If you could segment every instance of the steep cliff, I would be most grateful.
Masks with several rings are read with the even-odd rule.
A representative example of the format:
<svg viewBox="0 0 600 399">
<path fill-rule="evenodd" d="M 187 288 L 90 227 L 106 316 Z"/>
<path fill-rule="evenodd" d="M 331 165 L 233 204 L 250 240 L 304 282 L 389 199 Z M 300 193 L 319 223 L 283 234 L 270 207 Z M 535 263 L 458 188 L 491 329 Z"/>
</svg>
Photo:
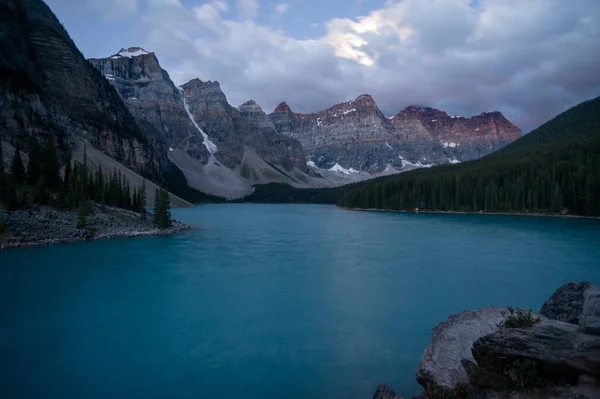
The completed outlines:
<svg viewBox="0 0 600 399">
<path fill-rule="evenodd" d="M 155 181 L 159 181 L 166 161 L 166 152 L 162 152 L 147 139 L 115 91 L 102 75 L 86 61 L 60 23 L 45 3 L 40 0 L 7 0 L 0 3 L 0 50 L 2 54 L 0 58 L 0 130 L 5 141 L 22 141 L 31 134 L 43 135 L 54 134 L 64 157 L 64 151 L 72 148 L 80 139 L 85 141 L 124 165 Z"/>
<path fill-rule="evenodd" d="M 269 164 L 278 165 L 287 171 L 291 171 L 295 168 L 306 171 L 306 162 L 301 144 L 297 140 L 278 133 L 273 124 L 257 103 L 252 100 L 240 105 L 237 109 L 230 105 L 218 82 L 204 82 L 198 79 L 194 79 L 182 86 L 185 97 L 195 121 L 211 138 L 215 138 L 215 143 L 219 149 L 215 155 L 218 161 L 230 168 L 235 168 L 243 163 L 244 146 L 250 147 Z"/>
<path fill-rule="evenodd" d="M 290 174 L 302 175 L 307 169 L 302 146 L 295 140 L 276 132 L 272 123 L 256 103 L 250 101 L 237 109 L 230 105 L 218 82 L 204 82 L 196 78 L 177 89 L 166 71 L 162 69 L 155 54 L 138 47 L 123 49 L 111 57 L 89 60 L 116 90 L 147 136 L 167 145 L 169 159 L 182 170 L 189 185 L 204 192 L 226 197 L 236 197 L 250 193 L 252 184 L 276 181 L 294 184 L 306 184 L 290 176 Z"/>
<path fill-rule="evenodd" d="M 122 49 L 119 53 L 107 58 L 89 60 L 116 90 L 127 106 L 129 110 L 148 137 L 164 142 L 171 148 L 179 148 L 203 162 L 208 161 L 209 153 L 203 142 L 203 138 L 191 122 L 185 109 L 182 95 L 170 78 L 167 72 L 162 69 L 155 54 L 147 52 L 143 49 L 134 47 L 127 49 Z"/>
<path fill-rule="evenodd" d="M 389 170 L 403 170 L 437 164 L 454 163 L 477 158 L 504 146 L 521 136 L 521 131 L 498 112 L 487 112 L 472 118 L 454 117 L 436 109 L 409 107 L 389 119 L 384 116 L 371 96 L 364 94 L 352 101 L 338 104 L 314 114 L 294 113 L 286 103 L 281 103 L 269 116 L 277 131 L 297 139 L 301 142 L 310 161 L 319 169 L 359 170 L 374 173 Z"/>
</svg>

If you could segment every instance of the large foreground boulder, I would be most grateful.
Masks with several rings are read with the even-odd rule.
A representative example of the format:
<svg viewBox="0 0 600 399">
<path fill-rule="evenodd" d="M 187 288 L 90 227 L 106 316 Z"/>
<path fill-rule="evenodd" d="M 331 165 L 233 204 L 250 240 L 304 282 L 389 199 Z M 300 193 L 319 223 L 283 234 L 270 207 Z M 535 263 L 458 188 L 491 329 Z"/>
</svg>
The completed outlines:
<svg viewBox="0 0 600 399">
<path fill-rule="evenodd" d="M 457 384 L 467 382 L 468 378 L 465 365 L 472 364 L 474 360 L 471 349 L 474 342 L 480 338 L 498 330 L 498 324 L 504 321 L 509 312 L 507 308 L 499 307 L 490 307 L 486 309 L 466 311 L 450 316 L 447 321 L 441 323 L 433 329 L 431 343 L 423 355 L 416 374 L 418 382 L 424 387 L 426 392 L 435 391 L 439 389 L 453 389 Z"/>
<path fill-rule="evenodd" d="M 541 314 L 550 319 L 557 320 L 573 324 L 579 324 L 579 317 L 582 313 L 585 293 L 591 286 L 591 282 L 581 282 L 579 283 L 567 283 L 562 286 L 545 302 L 540 311 Z"/>
<path fill-rule="evenodd" d="M 596 379 L 600 379 L 600 336 L 582 334 L 575 325 L 559 321 L 546 319 L 536 326 L 528 328 L 508 328 L 500 330 L 477 340 L 473 345 L 473 355 L 478 367 L 493 376 L 494 383 L 498 384 L 497 388 L 526 388 L 539 385 L 542 381 L 546 384 L 551 383 L 576 385 L 582 376 L 588 376 Z"/>
<path fill-rule="evenodd" d="M 583 305 L 580 317 L 579 318 L 579 330 L 586 334 L 600 335 L 600 287 L 592 286 L 585 291 Z"/>
<path fill-rule="evenodd" d="M 373 397 L 373 399 L 402 399 L 400 396 L 396 395 L 394 391 L 388 386 L 384 383 L 380 383 Z"/>
</svg>

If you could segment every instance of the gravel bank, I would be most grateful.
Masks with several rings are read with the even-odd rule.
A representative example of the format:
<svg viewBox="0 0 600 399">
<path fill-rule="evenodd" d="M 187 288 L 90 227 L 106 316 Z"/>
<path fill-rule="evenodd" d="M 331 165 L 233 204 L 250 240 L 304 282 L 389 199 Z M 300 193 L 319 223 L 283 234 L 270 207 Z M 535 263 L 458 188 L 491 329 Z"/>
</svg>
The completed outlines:
<svg viewBox="0 0 600 399">
<path fill-rule="evenodd" d="M 174 221 L 172 227 L 163 230 L 155 228 L 152 224 L 152 218 L 149 214 L 146 221 L 142 221 L 137 213 L 122 209 L 107 207 L 94 206 L 93 207 L 93 214 L 86 217 L 86 227 L 77 229 L 77 211 L 60 211 L 47 207 L 41 207 L 34 210 L 21 210 L 9 212 L 0 209 L 0 217 L 3 217 L 6 223 L 6 232 L 0 236 L 0 250 L 10 248 L 45 245 L 69 242 L 110 238 L 147 236 L 172 234 L 190 229 L 190 226 Z"/>
</svg>

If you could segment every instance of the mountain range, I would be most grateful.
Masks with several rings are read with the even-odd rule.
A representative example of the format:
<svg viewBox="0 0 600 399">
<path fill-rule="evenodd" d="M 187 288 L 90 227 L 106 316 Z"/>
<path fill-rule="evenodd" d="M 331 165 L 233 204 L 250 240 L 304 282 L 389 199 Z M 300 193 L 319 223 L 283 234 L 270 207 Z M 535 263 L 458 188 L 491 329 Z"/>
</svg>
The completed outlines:
<svg viewBox="0 0 600 399">
<path fill-rule="evenodd" d="M 521 136 L 522 132 L 499 112 L 485 112 L 472 118 L 456 117 L 432 108 L 408 107 L 392 117 L 385 117 L 371 96 L 363 94 L 352 100 L 313 114 L 295 113 L 283 102 L 267 115 L 255 101 L 249 100 L 237 107 L 230 105 L 218 82 L 194 79 L 178 87 L 161 66 L 155 54 L 138 47 L 126 48 L 107 58 L 85 60 L 52 11 L 40 0 L 7 0 L 0 5 L 3 22 L 12 29 L 0 31 L 0 49 L 2 53 L 0 91 L 0 128 L 8 151 L 31 134 L 57 136 L 63 163 L 68 151 L 81 158 L 85 146 L 90 157 L 105 168 L 121 170 L 138 187 L 144 178 L 170 189 L 174 205 L 185 205 L 184 197 L 192 201 L 203 200 L 203 193 L 226 198 L 239 198 L 251 193 L 256 184 L 283 183 L 299 188 L 330 187 L 423 167 L 468 161 L 500 149 Z M 153 197 L 154 185 L 149 185 L 149 202 Z"/>
</svg>

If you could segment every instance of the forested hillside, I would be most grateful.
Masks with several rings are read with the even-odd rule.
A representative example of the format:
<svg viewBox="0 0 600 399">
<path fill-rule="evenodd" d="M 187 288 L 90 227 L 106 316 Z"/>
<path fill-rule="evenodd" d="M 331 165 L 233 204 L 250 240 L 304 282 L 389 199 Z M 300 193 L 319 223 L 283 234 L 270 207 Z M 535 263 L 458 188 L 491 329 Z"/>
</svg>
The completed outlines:
<svg viewBox="0 0 600 399">
<path fill-rule="evenodd" d="M 600 216 L 600 97 L 578 105 L 565 112 L 503 149 L 479 160 L 466 163 L 418 170 L 370 181 L 357 187 L 344 191 L 336 200 L 339 206 L 351 208 L 370 208 L 396 210 L 412 210 L 416 209 L 438 211 L 564 213 L 589 216 Z"/>
</svg>

